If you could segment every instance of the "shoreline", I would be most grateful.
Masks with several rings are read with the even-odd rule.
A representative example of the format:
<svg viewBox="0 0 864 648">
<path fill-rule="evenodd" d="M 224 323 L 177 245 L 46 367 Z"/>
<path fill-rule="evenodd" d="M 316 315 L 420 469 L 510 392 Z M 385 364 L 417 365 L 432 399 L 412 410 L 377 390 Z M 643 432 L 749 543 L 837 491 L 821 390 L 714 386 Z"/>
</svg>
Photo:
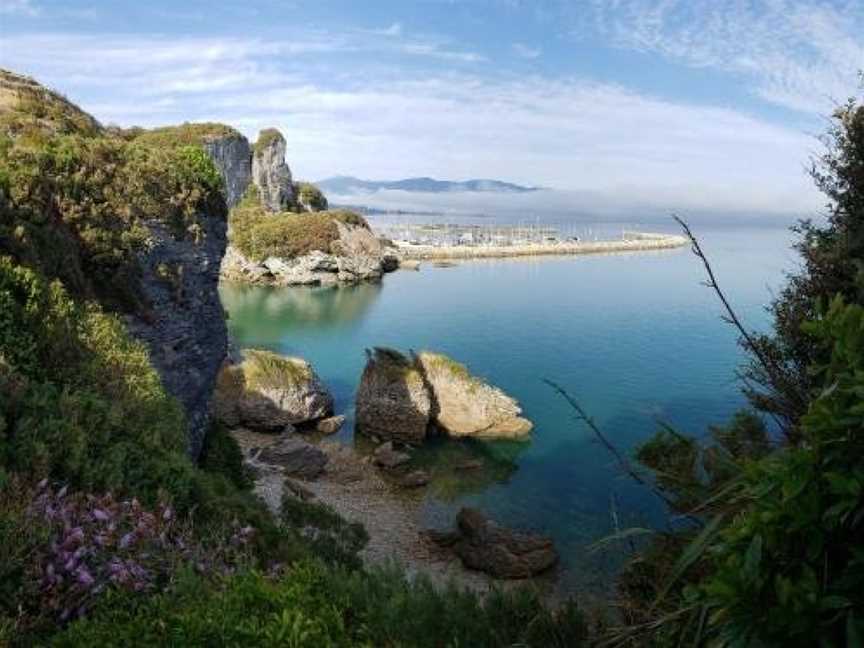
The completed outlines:
<svg viewBox="0 0 864 648">
<path fill-rule="evenodd" d="M 296 480 L 314 496 L 310 501 L 328 505 L 346 520 L 363 524 L 369 536 L 369 543 L 359 554 L 366 566 L 385 566 L 396 562 L 412 578 L 423 574 L 437 587 L 444 588 L 453 583 L 481 594 L 497 589 L 504 590 L 522 586 L 534 587 L 548 603 L 560 602 L 564 597 L 558 587 L 556 572 L 518 580 L 497 579 L 482 572 L 466 568 L 455 554 L 429 540 L 423 532 L 428 528 L 421 520 L 420 511 L 425 498 L 425 489 L 405 489 L 399 487 L 386 477 L 384 473 L 371 464 L 370 457 L 336 440 L 317 440 L 306 438 L 327 455 L 328 462 L 322 475 L 312 480 Z M 284 473 L 264 468 L 255 480 L 254 492 L 263 500 L 274 514 L 278 515 L 285 486 Z M 276 435 L 242 430 L 233 433 L 246 456 L 251 447 L 260 447 L 275 443 Z"/>
<path fill-rule="evenodd" d="M 594 254 L 672 249 L 686 246 L 689 242 L 684 236 L 647 233 L 626 233 L 631 237 L 618 240 L 584 241 L 565 243 L 560 242 L 503 246 L 447 246 L 413 245 L 405 243 L 396 243 L 401 260 L 435 260 L 458 259 L 498 258 L 563 255 Z"/>
</svg>

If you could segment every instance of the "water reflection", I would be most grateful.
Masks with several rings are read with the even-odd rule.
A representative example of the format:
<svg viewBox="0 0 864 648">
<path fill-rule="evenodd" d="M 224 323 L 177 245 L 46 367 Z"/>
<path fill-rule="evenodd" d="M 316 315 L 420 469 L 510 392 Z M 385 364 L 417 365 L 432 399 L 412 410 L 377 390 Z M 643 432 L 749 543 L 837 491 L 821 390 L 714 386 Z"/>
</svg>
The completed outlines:
<svg viewBox="0 0 864 648">
<path fill-rule="evenodd" d="M 301 333 L 344 328 L 362 318 L 380 294 L 381 288 L 380 284 L 365 283 L 352 286 L 328 287 L 296 287 L 289 289 L 265 286 L 251 286 L 234 283 L 222 283 L 219 289 L 223 307 L 229 312 L 231 333 L 238 340 L 255 340 L 258 345 L 277 345 L 289 333 Z"/>
</svg>

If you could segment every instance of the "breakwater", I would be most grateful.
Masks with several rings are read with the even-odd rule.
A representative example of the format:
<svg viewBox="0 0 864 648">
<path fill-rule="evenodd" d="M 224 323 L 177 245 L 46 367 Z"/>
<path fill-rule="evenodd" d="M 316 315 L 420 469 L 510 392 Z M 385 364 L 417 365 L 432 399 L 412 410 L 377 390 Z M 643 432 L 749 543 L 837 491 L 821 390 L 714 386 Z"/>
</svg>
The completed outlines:
<svg viewBox="0 0 864 648">
<path fill-rule="evenodd" d="M 395 241 L 401 257 L 407 260 L 433 260 L 456 259 L 494 258 L 529 256 L 584 254 L 642 251 L 676 248 L 687 245 L 688 241 L 684 236 L 655 233 L 635 232 L 625 232 L 621 239 L 588 241 L 558 241 L 522 243 L 506 245 L 418 245 L 400 241 Z"/>
</svg>

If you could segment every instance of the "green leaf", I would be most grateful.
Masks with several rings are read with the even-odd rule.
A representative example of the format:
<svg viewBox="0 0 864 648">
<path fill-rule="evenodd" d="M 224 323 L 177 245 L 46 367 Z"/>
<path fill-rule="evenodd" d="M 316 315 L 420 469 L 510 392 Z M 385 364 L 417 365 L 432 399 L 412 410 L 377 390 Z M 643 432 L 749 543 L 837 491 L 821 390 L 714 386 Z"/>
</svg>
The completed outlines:
<svg viewBox="0 0 864 648">
<path fill-rule="evenodd" d="M 651 609 L 655 609 L 668 593 L 671 588 L 684 572 L 702 556 L 706 548 L 716 535 L 724 518 L 724 514 L 720 513 L 711 520 L 685 549 L 682 553 L 675 565 L 668 580 L 653 604 Z"/>
<path fill-rule="evenodd" d="M 763 543 L 761 534 L 757 534 L 753 538 L 746 553 L 744 562 L 743 571 L 746 576 L 751 579 L 755 577 L 758 570 L 762 555 L 762 547 Z"/>
</svg>

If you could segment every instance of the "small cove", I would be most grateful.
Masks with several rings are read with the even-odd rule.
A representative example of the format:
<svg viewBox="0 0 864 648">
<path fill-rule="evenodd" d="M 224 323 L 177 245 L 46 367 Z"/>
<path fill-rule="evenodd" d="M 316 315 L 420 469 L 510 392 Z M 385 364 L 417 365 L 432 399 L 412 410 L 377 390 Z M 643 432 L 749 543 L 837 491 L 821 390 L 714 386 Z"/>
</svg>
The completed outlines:
<svg viewBox="0 0 864 648">
<path fill-rule="evenodd" d="M 422 449 L 414 459 L 432 472 L 433 481 L 424 494 L 420 512 L 424 526 L 447 527 L 462 505 L 478 506 L 504 524 L 552 534 L 563 557 L 557 580 L 566 589 L 603 590 L 619 560 L 621 551 L 591 552 L 590 545 L 613 531 L 613 511 L 623 527 L 663 524 L 666 516 L 651 494 L 624 478 L 584 424 L 575 420 L 569 406 L 542 381 L 552 379 L 572 394 L 620 449 L 629 450 L 649 436 L 663 420 L 682 432 L 702 436 L 711 424 L 720 424 L 744 403 L 734 373 L 742 358 L 733 329 L 720 320 L 721 307 L 713 293 L 701 285 L 702 268 L 686 247 L 675 250 L 608 255 L 467 261 L 445 269 L 424 263 L 420 272 L 401 271 L 385 276 L 383 283 L 336 288 L 281 288 L 222 285 L 221 294 L 232 336 L 239 347 L 260 347 L 308 359 L 335 395 L 337 412 L 349 417 L 338 438 L 342 443 L 364 445 L 353 433 L 353 396 L 365 362 L 365 349 L 374 346 L 436 350 L 450 355 L 518 399 L 536 428 L 529 443 L 434 441 Z M 735 227 L 707 225 L 696 229 L 726 291 L 748 326 L 763 330 L 769 323 L 763 307 L 794 262 L 786 227 Z"/>
</svg>

